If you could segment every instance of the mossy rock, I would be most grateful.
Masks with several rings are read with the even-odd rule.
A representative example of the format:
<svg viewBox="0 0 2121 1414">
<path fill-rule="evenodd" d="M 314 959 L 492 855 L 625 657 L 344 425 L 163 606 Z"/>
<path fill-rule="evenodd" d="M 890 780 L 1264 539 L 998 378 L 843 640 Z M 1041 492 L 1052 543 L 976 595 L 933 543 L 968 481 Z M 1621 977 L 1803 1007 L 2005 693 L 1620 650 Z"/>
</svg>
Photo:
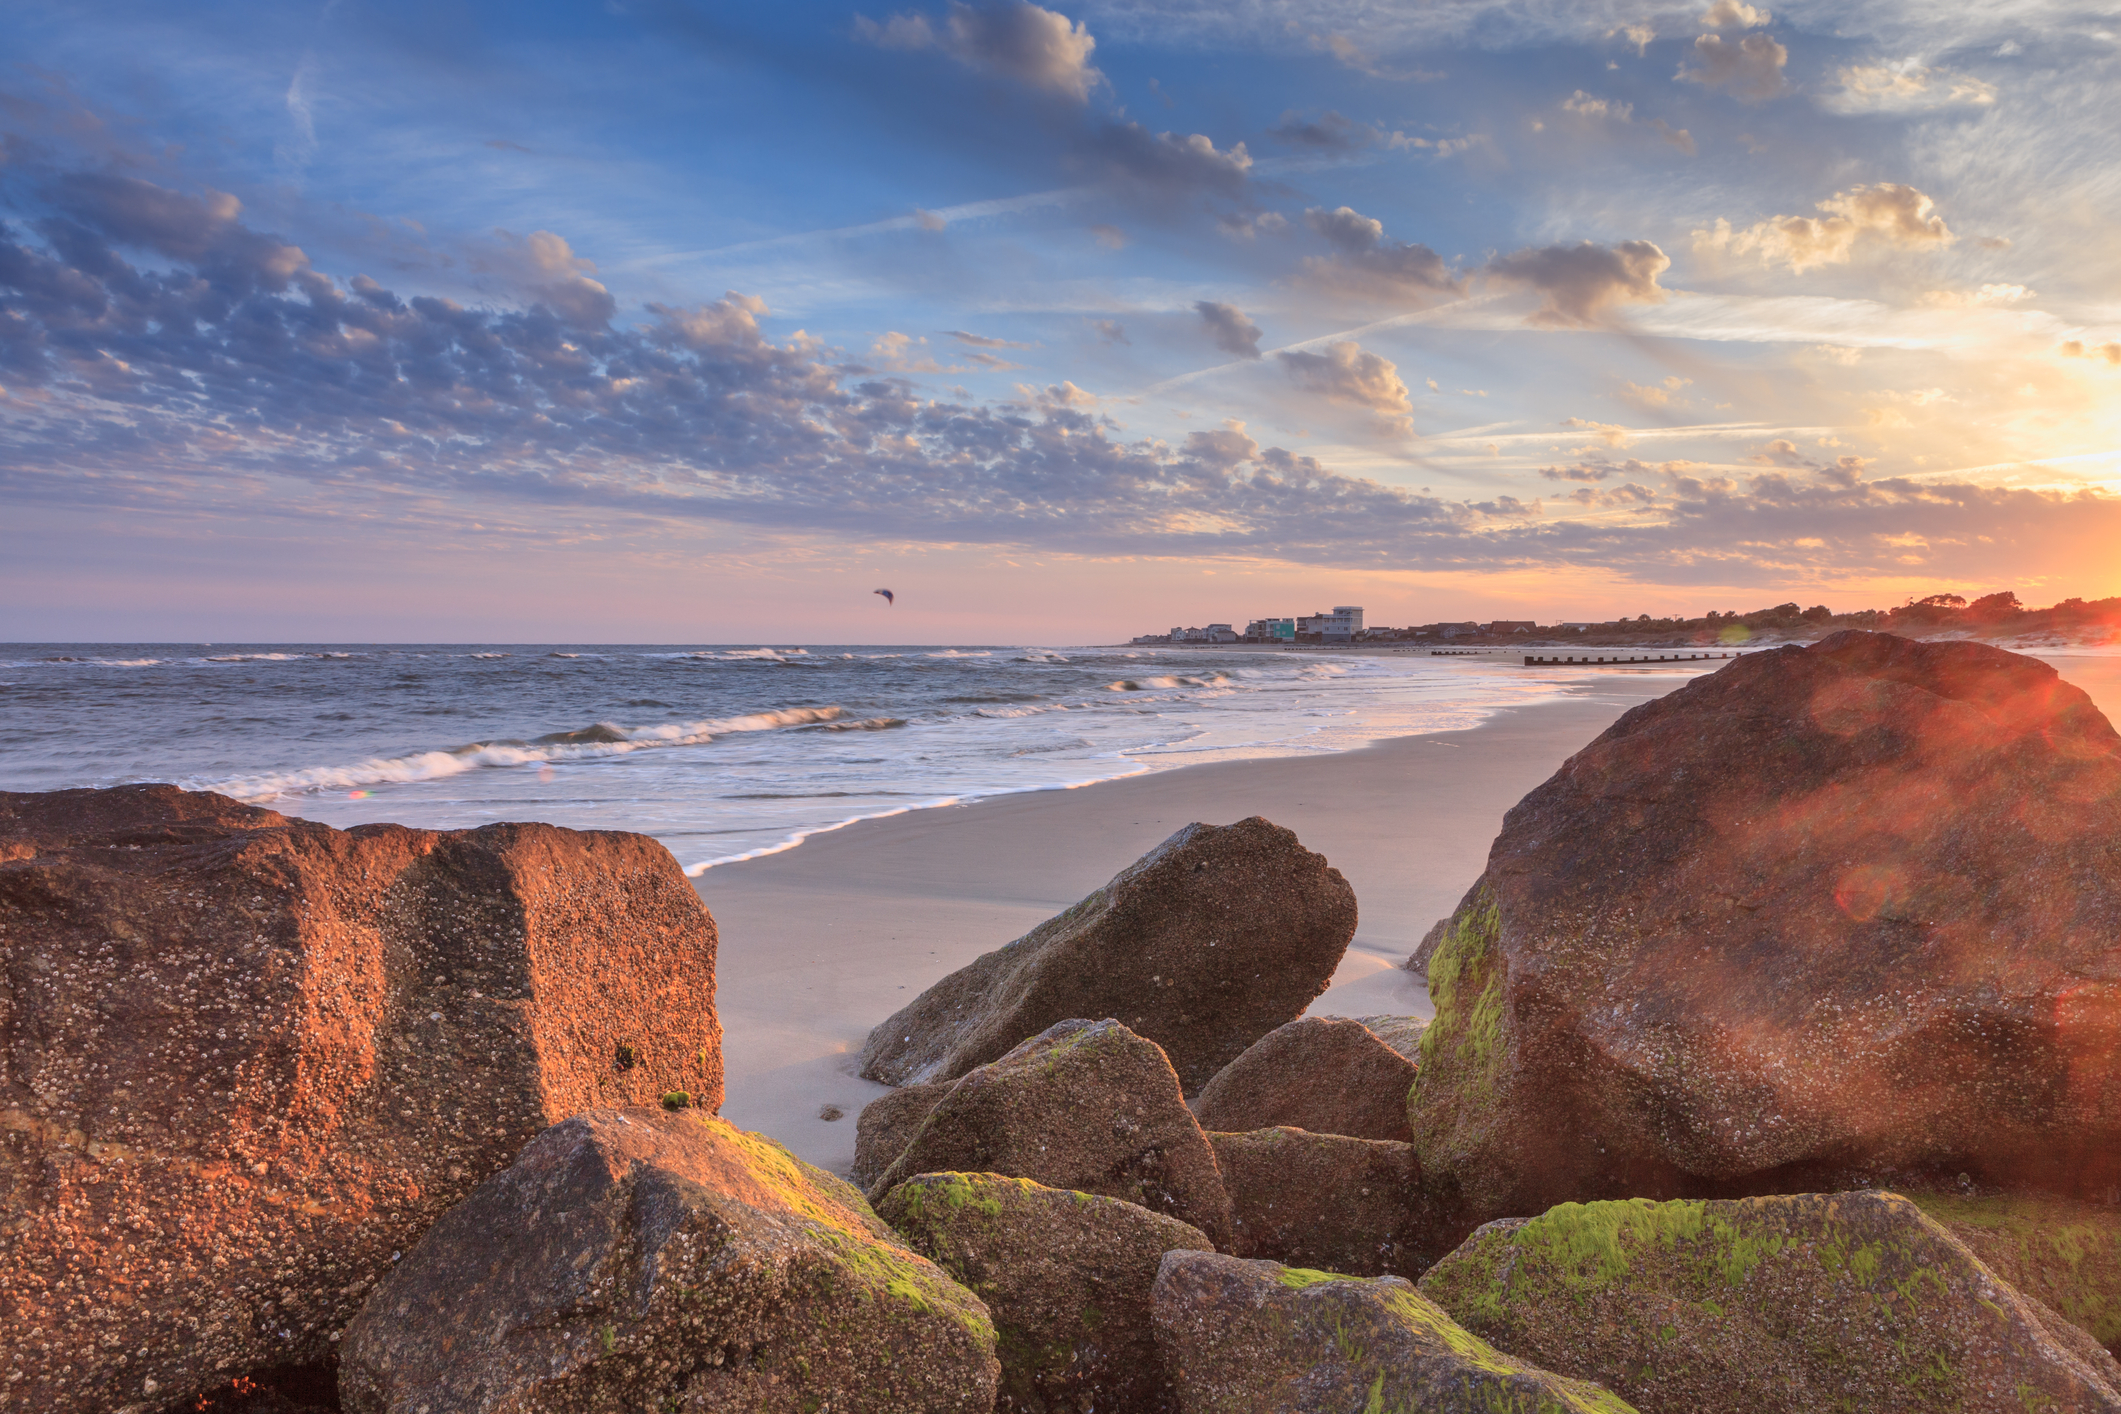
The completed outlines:
<svg viewBox="0 0 2121 1414">
<path fill-rule="evenodd" d="M 1467 1329 L 1527 1359 L 1608 1386 L 1648 1414 L 1802 1414 L 1841 1409 L 1865 1414 L 2121 1410 L 2121 1368 L 2083 1332 L 2005 1283 L 1948 1231 L 1898 1194 L 1866 1192 L 1661 1203 L 1634 1200 L 1561 1205 L 1536 1218 L 1489 1223 L 1423 1276 L 1420 1289 Z"/>
<path fill-rule="evenodd" d="M 1363 1278 L 1213 1254 L 1174 1251 L 1165 1256 L 1153 1294 L 1157 1342 L 1186 1414 L 1534 1414 L 1632 1414 L 1629 1404 L 1594 1384 L 1556 1374 L 1504 1353 L 1460 1326 L 1402 1277 Z"/>
<path fill-rule="evenodd" d="M 878 1205 L 877 1213 L 919 1251 L 980 1297 L 996 1321 L 1002 1370 L 997 1410 L 1004 1414 L 1113 1409 L 1132 1414 L 1176 1414 L 1178 1407 L 1163 1375 L 1151 1322 L 1151 1292 L 1165 1251 L 1213 1251 L 1207 1236 L 1190 1225 L 1121 1200 L 1046 1187 L 1026 1179 L 990 1174 L 941 1173 L 917 1176 L 895 1187 Z"/>
<path fill-rule="evenodd" d="M 1181 1093 L 1178 1077 L 1162 1049 L 1115 1020 L 1064 1020 L 957 1081 L 919 1124 L 903 1150 L 869 1191 L 873 1200 L 914 1175 L 936 1172 L 988 1172 L 1028 1178 L 1051 1187 L 1115 1197 L 1188 1222 L 1220 1245 L 1228 1242 L 1231 1208 L 1210 1147 Z"/>
<path fill-rule="evenodd" d="M 1361 1276 L 1398 1275 L 1414 1278 L 1451 1247 L 1451 1222 L 1438 1216 L 1423 1190 L 1419 1166 L 1410 1145 L 1279 1127 L 1240 1133 L 1208 1133 L 1233 1206 L 1232 1254 Z"/>
<path fill-rule="evenodd" d="M 1995 1273 L 2083 1329 L 2111 1352 L 2121 1346 L 2121 1207 L 2040 1196 L 1975 1196 L 1916 1192 L 1908 1195 L 1925 1213 L 1959 1238 Z"/>
<path fill-rule="evenodd" d="M 987 1414 L 999 1374 L 993 1321 L 977 1297 L 902 1242 L 851 1186 L 763 1138 L 693 1109 L 593 1110 L 546 1130 L 505 1170 L 445 1214 L 373 1292 L 341 1342 L 340 1394 L 352 1414 L 416 1410 L 505 1409 L 522 1414 L 706 1414 L 737 1410 L 774 1414 Z"/>
</svg>

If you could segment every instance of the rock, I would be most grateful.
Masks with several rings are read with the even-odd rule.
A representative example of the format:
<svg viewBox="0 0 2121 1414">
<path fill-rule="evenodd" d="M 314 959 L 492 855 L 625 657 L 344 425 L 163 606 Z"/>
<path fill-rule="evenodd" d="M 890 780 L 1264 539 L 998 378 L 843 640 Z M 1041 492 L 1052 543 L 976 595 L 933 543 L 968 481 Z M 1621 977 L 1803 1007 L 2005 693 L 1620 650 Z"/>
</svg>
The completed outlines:
<svg viewBox="0 0 2121 1414">
<path fill-rule="evenodd" d="M 947 976 L 871 1033 L 860 1060 L 864 1077 L 894 1085 L 954 1079 L 1059 1021 L 1075 1017 L 1112 1017 L 1163 1046 L 1189 1095 L 1265 1033 L 1297 1016 L 1327 985 L 1356 929 L 1356 900 L 1344 878 L 1288 831 L 1255 816 L 1229 826 L 1188 825 L 1091 895 L 1015 942 Z"/>
<path fill-rule="evenodd" d="M 851 1175 L 855 1184 L 867 1191 L 906 1147 L 922 1122 L 957 1081 L 952 1081 L 902 1087 L 877 1098 L 865 1107 L 858 1118 L 856 1152 Z"/>
<path fill-rule="evenodd" d="M 1272 1031 L 1224 1068 L 1201 1091 L 1193 1107 L 1203 1128 L 1212 1131 L 1240 1132 L 1287 1125 L 1322 1133 L 1401 1142 L 1409 1140 L 1407 1098 L 1417 1067 L 1357 1022 L 1346 1018 L 1301 1017 Z"/>
<path fill-rule="evenodd" d="M 942 1173 L 917 1176 L 893 1188 L 876 1209 L 913 1247 L 979 1296 L 994 1316 L 1002 1367 L 998 1413 L 1119 1409 L 1129 1414 L 1177 1414 L 1178 1407 L 1163 1373 L 1154 1336 L 1150 1299 L 1163 1254 L 1171 1250 L 1213 1251 L 1212 1242 L 1197 1228 L 1122 1200 L 1049 1188 L 1028 1180 L 989 1174 Z"/>
<path fill-rule="evenodd" d="M 1930 1217 L 1966 1245 L 1995 1274 L 2090 1334 L 2102 1347 L 2114 1352 L 2121 1344 L 2121 1208 L 2034 1195 L 1948 1195 L 1917 1192 L 1907 1195 Z"/>
<path fill-rule="evenodd" d="M 1183 1101 L 1175 1074 L 1161 1049 L 1114 1020 L 1064 1020 L 957 1082 L 925 1119 L 908 1145 L 870 1190 L 873 1201 L 915 1174 L 952 1171 L 996 1173 L 1031 1179 L 1046 1186 L 1119 1198 L 1192 1224 L 1220 1246 L 1229 1238 L 1231 1209 L 1209 1144 Z"/>
<path fill-rule="evenodd" d="M 1175 1251 L 1165 1255 L 1154 1290 L 1156 1340 L 1185 1414 L 1355 1414 L 1359 1411 L 1421 1411 L 1425 1414 L 1515 1414 L 1633 1414 L 1628 1405 L 1595 1385 L 1553 1374 L 1503 1354 L 1460 1328 L 1402 1277 L 1366 1280 L 1220 1255 Z"/>
<path fill-rule="evenodd" d="M 1454 916 L 1448 915 L 1437 920 L 1425 934 L 1405 963 L 1403 967 L 1419 976 L 1426 977 L 1431 959 L 1451 928 Z"/>
<path fill-rule="evenodd" d="M 644 1103 L 677 1088 L 718 1106 L 722 1088 L 713 924 L 669 853 L 647 837 L 514 824 L 441 834 L 378 824 L 344 832 L 170 786 L 0 796 L 0 1211 L 0 1408 L 50 1413 L 149 1410 L 193 1399 L 248 1373 L 318 1362 L 396 1253 L 554 1120 L 605 1099 Z"/>
<path fill-rule="evenodd" d="M 1469 1223 L 1605 1196 L 1708 1197 L 1894 1184 L 1946 1188 L 1964 1171 L 1981 1187 L 2026 1187 L 2103 1199 L 2121 1185 L 2121 738 L 2087 698 L 2043 664 L 1986 646 L 1844 631 L 1814 644 L 1751 654 L 1629 713 L 1509 812 L 1486 869 L 1428 968 L 1437 1017 L 1425 1034 L 1410 1120 L 1427 1175 L 1462 1189 Z"/>
<path fill-rule="evenodd" d="M 1354 1018 L 1366 1027 L 1381 1041 L 1404 1058 L 1418 1063 L 1420 1039 L 1428 1024 L 1425 1018 L 1413 1016 L 1393 1016 L 1380 1015 Z"/>
<path fill-rule="evenodd" d="M 1917 1413 L 2121 1410 L 2121 1368 L 2086 1335 L 1998 1279 L 1966 1246 L 1898 1194 L 1867 1192 L 1656 1203 L 1643 1200 L 1562 1205 L 1537 1218 L 1489 1223 L 1421 1278 L 1421 1290 L 1468 1330 L 1514 1354 L 1608 1386 L 1647 1414 L 1805 1414 L 1830 1408 Z"/>
<path fill-rule="evenodd" d="M 1285 1126 L 1244 1133 L 1207 1133 L 1233 1207 L 1232 1237 L 1226 1249 L 1236 1255 L 1361 1276 L 1393 1274 L 1416 1277 L 1450 1248 L 1451 1227 L 1437 1219 L 1423 1191 L 1418 1160 L 1409 1144 L 1313 1133 Z"/>
<path fill-rule="evenodd" d="M 547 1129 L 512 1164 L 443 1216 L 373 1292 L 342 1343 L 341 1393 L 350 1414 L 540 1411 L 544 1414 L 636 1414 L 640 1411 L 885 1414 L 987 1414 L 998 1376 L 993 1325 L 982 1302 L 900 1241 L 850 1186 L 765 1139 L 696 1110 L 596 1109 Z"/>
</svg>

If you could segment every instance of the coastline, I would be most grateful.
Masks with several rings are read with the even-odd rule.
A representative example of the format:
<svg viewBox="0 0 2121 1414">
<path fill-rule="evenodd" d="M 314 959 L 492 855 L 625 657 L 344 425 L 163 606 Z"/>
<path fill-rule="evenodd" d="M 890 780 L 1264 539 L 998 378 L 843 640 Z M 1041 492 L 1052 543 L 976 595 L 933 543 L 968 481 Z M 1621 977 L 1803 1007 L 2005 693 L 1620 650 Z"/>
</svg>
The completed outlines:
<svg viewBox="0 0 2121 1414">
<path fill-rule="evenodd" d="M 1315 1015 L 1431 1014 L 1425 989 L 1401 965 L 1435 919 L 1452 909 L 1479 874 L 1506 811 L 1627 710 L 1700 675 L 1627 669 L 1588 670 L 1558 698 L 1502 709 L 1472 728 L 1390 738 L 1331 755 L 1214 762 L 1107 780 L 1074 789 L 1016 793 L 860 821 L 785 851 L 715 868 L 692 880 L 720 929 L 718 1009 L 725 1031 L 726 1117 L 784 1143 L 804 1159 L 844 1174 L 852 1164 L 858 1112 L 889 1089 L 852 1073 L 868 1031 L 947 973 L 1015 939 L 1085 895 L 1188 822 L 1227 823 L 1256 813 L 1290 829 L 1342 871 L 1356 890 L 1361 916 L 1356 937 Z M 2040 655 L 2090 694 L 2109 720 L 2121 721 L 2121 657 Z M 823 1107 L 837 1106 L 843 1118 L 822 1120 Z"/>
<path fill-rule="evenodd" d="M 1188 822 L 1226 823 L 1257 814 L 1289 828 L 1343 872 L 1356 890 L 1362 921 L 1332 985 L 1310 1009 L 1318 1014 L 1429 1014 L 1426 991 L 1401 965 L 1435 919 L 1451 909 L 1480 872 L 1505 811 L 1630 707 L 1671 690 L 1695 674 L 1633 673 L 1587 677 L 1558 698 L 1504 709 L 1473 728 L 1392 738 L 1331 755 L 1214 762 L 1104 781 L 1071 790 L 1018 793 L 859 822 L 783 852 L 715 868 L 692 880 L 720 930 L 717 1007 L 724 1029 L 728 1119 L 781 1141 L 808 1161 L 844 1174 L 853 1162 L 856 1115 L 887 1088 L 852 1074 L 868 1031 L 940 978 L 1071 905 Z M 838 1121 L 819 1118 L 826 1105 L 843 1111 Z"/>
</svg>

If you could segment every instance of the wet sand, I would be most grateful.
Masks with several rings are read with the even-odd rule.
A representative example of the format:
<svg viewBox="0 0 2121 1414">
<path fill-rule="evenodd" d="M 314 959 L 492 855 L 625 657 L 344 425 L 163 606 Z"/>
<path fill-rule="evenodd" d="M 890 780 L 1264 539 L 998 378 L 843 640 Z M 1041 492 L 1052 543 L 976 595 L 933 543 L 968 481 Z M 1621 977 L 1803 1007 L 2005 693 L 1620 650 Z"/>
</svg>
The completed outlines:
<svg viewBox="0 0 2121 1414">
<path fill-rule="evenodd" d="M 1310 1009 L 1331 1015 L 1429 1014 L 1426 992 L 1400 965 L 1434 921 L 1453 907 L 1480 872 L 1505 811 L 1629 707 L 1672 690 L 1691 677 L 1638 671 L 1589 672 L 1567 698 L 1505 711 L 1470 730 L 1398 738 L 1336 755 L 1200 765 L 1068 790 L 1006 796 L 857 824 L 781 854 L 712 869 L 695 882 L 720 926 L 719 995 L 730 1120 L 780 1140 L 806 1159 L 843 1173 L 852 1163 L 856 1115 L 883 1088 L 851 1072 L 868 1031 L 939 978 L 1067 907 L 1188 822 L 1228 823 L 1257 813 L 1290 828 L 1343 872 L 1356 891 L 1362 920 L 1332 987 Z M 2121 720 L 2121 658 L 2048 659 Z M 843 1112 L 836 1122 L 819 1118 L 826 1105 Z"/>
</svg>

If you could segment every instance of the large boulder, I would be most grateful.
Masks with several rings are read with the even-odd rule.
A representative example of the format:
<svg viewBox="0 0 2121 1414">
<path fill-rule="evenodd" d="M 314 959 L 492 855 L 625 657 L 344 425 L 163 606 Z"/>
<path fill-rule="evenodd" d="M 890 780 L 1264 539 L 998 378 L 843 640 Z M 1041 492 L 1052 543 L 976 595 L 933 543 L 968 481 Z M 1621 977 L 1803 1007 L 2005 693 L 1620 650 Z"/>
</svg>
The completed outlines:
<svg viewBox="0 0 2121 1414">
<path fill-rule="evenodd" d="M 2038 1195 L 1916 1193 L 1907 1194 L 1925 1213 L 1960 1240 L 1998 1276 L 2083 1329 L 2109 1351 L 2121 1352 L 2121 1208 Z"/>
<path fill-rule="evenodd" d="M 1436 1018 L 1425 1034 L 1410 1119 L 1427 1174 L 1462 1190 L 1469 1222 L 1541 1211 L 1559 1201 L 1628 1196 L 1723 1196 L 1888 1182 L 1904 1186 L 2027 1186 L 2104 1199 L 2121 1186 L 2121 739 L 2087 697 L 2042 663 L 1992 648 L 1852 632 L 1742 658 L 1626 715 L 1508 813 L 1485 870 L 1428 964 Z"/>
<path fill-rule="evenodd" d="M 1165 1255 L 1153 1293 L 1156 1340 L 1185 1414 L 1319 1414 L 1323 1411 L 1423 1411 L 1428 1414 L 1633 1414 L 1628 1405 L 1596 1385 L 1548 1372 L 1499 1351 L 1460 1328 L 1402 1277 L 1367 1280 L 1221 1255 L 1174 1251 Z"/>
<path fill-rule="evenodd" d="M 995 1322 L 1002 1368 L 998 1414 L 1045 1414 L 1049 1411 L 1116 1410 L 1128 1414 L 1176 1414 L 1179 1408 L 1163 1372 L 1154 1336 L 1151 1296 L 1164 1252 L 1214 1250 L 1206 1235 L 1186 1223 L 1117 1199 L 1049 1188 L 1025 1179 L 989 1174 L 942 1173 L 917 1176 L 895 1187 L 876 1208 L 879 1216 L 986 1304 Z"/>
<path fill-rule="evenodd" d="M 1236 1255 L 1361 1276 L 1394 1274 L 1415 1278 L 1449 1249 L 1453 1232 L 1447 1216 L 1441 1220 L 1423 1190 L 1419 1165 L 1411 1145 L 1278 1127 L 1243 1133 L 1207 1133 L 1234 1210 L 1228 1251 Z"/>
<path fill-rule="evenodd" d="M 2026 1409 L 2121 1411 L 2121 1367 L 2085 1333 L 2001 1281 L 1962 1244 L 1898 1194 L 1867 1192 L 1657 1203 L 1641 1200 L 1562 1205 L 1537 1218 L 1489 1223 L 1421 1278 L 1421 1290 L 1468 1330 L 1518 1356 L 1607 1385 L 1647 1414 L 1807 1414 L 1827 1408 L 1917 1414 L 2019 1414 Z"/>
<path fill-rule="evenodd" d="M 771 1142 L 696 1111 L 597 1109 L 554 1126 L 436 1223 L 371 1295 L 341 1344 L 340 1390 L 350 1414 L 633 1414 L 650 1409 L 725 1414 L 987 1414 L 998 1380 L 994 1329 L 984 1304 L 880 1223 L 856 1189 Z"/>
<path fill-rule="evenodd" d="M 1408 1142 L 1407 1099 L 1417 1066 L 1383 1042 L 1361 1023 L 1347 1018 L 1301 1017 L 1267 1034 L 1210 1080 L 1195 1099 L 1194 1109 L 1204 1130 L 1238 1132 L 1282 1126 L 1367 1139 Z"/>
<path fill-rule="evenodd" d="M 722 1092 L 713 923 L 669 853 L 647 837 L 516 824 L 440 833 L 377 824 L 346 832 L 165 785 L 0 796 L 0 1230 L 0 1407 L 51 1413 L 148 1409 L 205 1393 L 252 1369 L 316 1363 L 395 1255 L 553 1121 L 598 1103 L 650 1103 L 680 1089 L 711 1110 Z"/>
<path fill-rule="evenodd" d="M 1221 1246 L 1229 1237 L 1231 1208 L 1211 1148 L 1179 1092 L 1177 1078 L 1161 1049 L 1114 1020 L 1065 1020 L 958 1081 L 922 1122 L 909 1143 L 870 1190 L 873 1201 L 915 1174 L 938 1172 L 988 1172 L 1032 1179 L 1046 1186 L 1119 1198 L 1194 1225 Z"/>
<path fill-rule="evenodd" d="M 922 1122 L 955 1084 L 955 1080 L 905 1086 L 882 1095 L 865 1107 L 858 1118 L 856 1148 L 851 1175 L 856 1186 L 869 1190 L 909 1143 Z"/>
<path fill-rule="evenodd" d="M 1190 824 L 1086 898 L 1017 941 L 950 974 L 872 1032 L 861 1056 L 862 1075 L 892 1085 L 952 1079 L 1004 1054 L 1023 1040 L 1068 1017 L 1113 1017 L 1164 1048 L 1189 1095 L 1268 1031 L 1294 1018 L 1327 987 L 1356 928 L 1356 899 L 1342 875 L 1285 829 L 1256 816 L 1225 827 Z"/>
<path fill-rule="evenodd" d="M 1428 1024 L 1426 1019 L 1417 1016 L 1373 1015 L 1354 1018 L 1371 1031 L 1377 1038 L 1403 1057 L 1418 1064 L 1420 1040 Z"/>
</svg>

